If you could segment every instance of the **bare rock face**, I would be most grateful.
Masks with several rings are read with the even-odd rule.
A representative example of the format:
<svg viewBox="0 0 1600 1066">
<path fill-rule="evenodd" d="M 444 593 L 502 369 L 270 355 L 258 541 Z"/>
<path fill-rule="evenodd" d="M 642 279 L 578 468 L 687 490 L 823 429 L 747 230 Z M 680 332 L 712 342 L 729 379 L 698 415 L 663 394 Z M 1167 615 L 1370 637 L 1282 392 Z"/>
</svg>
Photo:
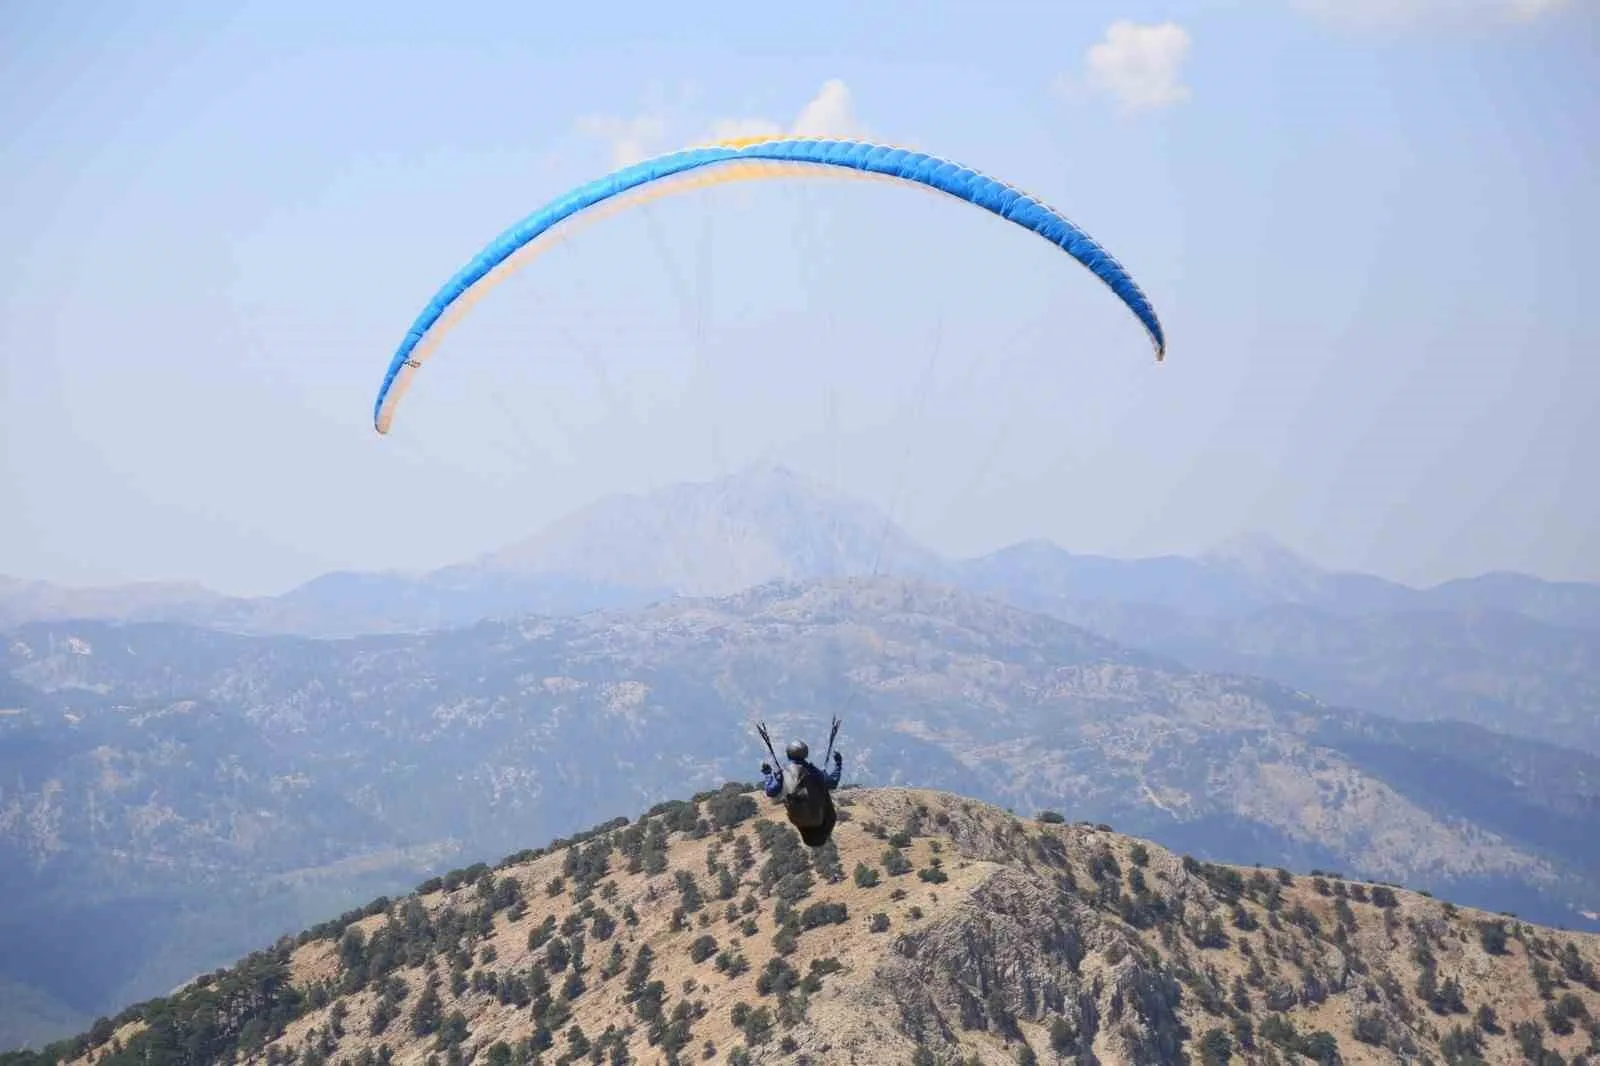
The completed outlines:
<svg viewBox="0 0 1600 1066">
<path fill-rule="evenodd" d="M 1150 958 L 1136 935 L 1107 921 L 1090 906 L 1041 875 L 1001 867 L 982 883 L 960 907 L 925 929 L 900 937 L 874 975 L 874 982 L 890 990 L 903 1031 L 922 1046 L 957 1050 L 964 1032 L 985 1032 L 1008 1047 L 1022 1044 L 1035 1026 L 1049 1032 L 1058 1052 L 1074 1054 L 1081 1063 L 1108 1061 L 1176 1062 L 1185 1034 L 1176 1010 L 1181 998 L 1181 987 Z"/>
</svg>

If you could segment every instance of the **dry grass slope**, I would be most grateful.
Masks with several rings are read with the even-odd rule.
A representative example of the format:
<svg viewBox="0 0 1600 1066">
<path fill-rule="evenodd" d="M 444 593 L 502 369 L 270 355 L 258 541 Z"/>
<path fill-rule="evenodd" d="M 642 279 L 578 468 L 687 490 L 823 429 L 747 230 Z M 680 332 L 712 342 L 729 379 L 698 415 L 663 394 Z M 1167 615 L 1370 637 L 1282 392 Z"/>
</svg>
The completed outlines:
<svg viewBox="0 0 1600 1066">
<path fill-rule="evenodd" d="M 243 985 L 216 974 L 169 1001 L 188 1021 L 175 1030 L 160 1009 L 102 1024 L 77 1066 L 233 1060 L 265 1066 L 750 1062 L 882 1064 L 1119 1063 L 1600 1063 L 1600 943 L 1385 887 L 1278 871 L 1206 865 L 1094 826 L 1020 817 L 949 794 L 900 789 L 844 790 L 834 845 L 811 854 L 763 798 L 731 788 L 608 825 L 569 846 L 458 872 L 281 945 Z M 197 1016 L 223 1035 L 195 1038 Z"/>
</svg>

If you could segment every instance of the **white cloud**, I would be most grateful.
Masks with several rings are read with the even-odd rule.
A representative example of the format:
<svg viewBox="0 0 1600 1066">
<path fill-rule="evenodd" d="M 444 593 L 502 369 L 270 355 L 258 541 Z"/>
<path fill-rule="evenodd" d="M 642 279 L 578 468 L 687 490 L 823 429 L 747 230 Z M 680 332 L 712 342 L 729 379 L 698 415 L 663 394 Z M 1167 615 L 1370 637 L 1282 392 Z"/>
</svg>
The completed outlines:
<svg viewBox="0 0 1600 1066">
<path fill-rule="evenodd" d="M 800 111 L 790 131 L 793 135 L 817 137 L 856 138 L 865 137 L 866 131 L 855 116 L 851 92 L 842 80 L 830 79 Z"/>
<path fill-rule="evenodd" d="M 619 168 L 639 162 L 657 152 L 665 141 L 669 125 L 664 114 L 659 112 L 648 112 L 631 117 L 592 115 L 581 117 L 578 121 L 578 127 L 581 132 L 605 141 L 609 144 L 612 165 Z"/>
<path fill-rule="evenodd" d="M 1435 22 L 1455 23 L 1491 21 L 1510 22 L 1530 22 L 1569 6 L 1571 0 L 1294 0 L 1294 7 L 1303 13 L 1327 22 L 1362 27 L 1402 27 Z"/>
<path fill-rule="evenodd" d="M 800 108 L 794 121 L 790 125 L 764 116 L 740 116 L 717 118 L 701 136 L 690 143 L 704 143 L 750 137 L 784 135 L 851 138 L 866 138 L 867 131 L 855 114 L 852 93 L 841 79 L 830 79 Z M 609 144 L 612 166 L 621 168 L 668 149 L 671 124 L 669 117 L 670 108 L 660 101 L 658 91 L 640 114 L 629 117 L 610 115 L 588 115 L 578 119 L 577 126 L 580 132 Z"/>
<path fill-rule="evenodd" d="M 1087 55 L 1086 85 L 1089 90 L 1112 96 L 1125 113 L 1156 109 L 1179 103 L 1190 96 L 1190 88 L 1181 82 L 1181 69 L 1190 49 L 1191 40 L 1187 31 L 1175 23 L 1139 24 L 1120 19 L 1109 27 L 1104 39 L 1090 48 Z"/>
<path fill-rule="evenodd" d="M 690 105 L 698 91 L 692 84 L 682 84 L 676 87 L 673 100 L 669 101 L 669 89 L 657 82 L 649 86 L 639 112 L 631 116 L 592 114 L 580 117 L 575 124 L 579 132 L 602 141 L 609 146 L 612 166 L 617 167 L 631 165 L 664 151 L 668 146 L 671 129 L 671 115 Z"/>
<path fill-rule="evenodd" d="M 841 79 L 830 79 L 823 84 L 814 97 L 801 107 L 794 121 L 786 127 L 778 121 L 764 117 L 738 117 L 717 119 L 700 140 L 706 142 L 753 136 L 774 136 L 786 133 L 794 136 L 853 138 L 865 138 L 868 132 L 855 115 L 852 93 Z"/>
</svg>

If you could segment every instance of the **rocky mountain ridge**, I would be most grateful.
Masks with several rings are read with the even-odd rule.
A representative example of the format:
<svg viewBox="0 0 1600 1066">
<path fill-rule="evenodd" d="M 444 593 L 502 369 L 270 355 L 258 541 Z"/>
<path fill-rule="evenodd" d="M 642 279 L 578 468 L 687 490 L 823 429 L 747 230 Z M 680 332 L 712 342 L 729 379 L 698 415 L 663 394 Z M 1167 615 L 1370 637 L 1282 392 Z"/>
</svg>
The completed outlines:
<svg viewBox="0 0 1600 1066">
<path fill-rule="evenodd" d="M 133 1007 L 46 1051 L 0 1057 L 0 1066 L 167 1066 L 171 1064 L 457 1064 L 761 1062 L 800 1064 L 1246 1064 L 1438 1062 L 1584 1066 L 1600 1056 L 1600 941 L 1338 875 L 1211 864 L 1048 811 L 1025 819 L 956 795 L 894 788 L 841 791 L 835 839 L 814 852 L 747 786 L 732 784 L 552 844 L 431 879 L 400 899 L 381 898 L 155 1001 Z"/>
</svg>

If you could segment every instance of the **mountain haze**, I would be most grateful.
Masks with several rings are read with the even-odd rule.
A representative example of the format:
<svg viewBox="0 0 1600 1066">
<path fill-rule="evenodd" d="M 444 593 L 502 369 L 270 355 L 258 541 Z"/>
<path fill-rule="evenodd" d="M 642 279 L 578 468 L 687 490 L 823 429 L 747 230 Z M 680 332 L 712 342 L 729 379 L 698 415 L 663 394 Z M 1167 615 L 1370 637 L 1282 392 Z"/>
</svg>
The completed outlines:
<svg viewBox="0 0 1600 1066">
<path fill-rule="evenodd" d="M 201 619 L 229 600 L 224 595 L 191 583 L 177 582 L 148 582 L 96 587 L 68 587 L 41 581 L 26 580 L 0 574 L 0 629 L 30 621 L 84 618 L 110 620 Z"/>
<path fill-rule="evenodd" d="M 1073 553 L 1047 541 L 1026 540 L 977 558 L 948 560 L 917 542 L 881 510 L 781 466 L 760 466 L 706 482 L 671 485 L 648 493 L 605 497 L 522 540 L 461 563 L 418 574 L 340 572 L 321 576 L 277 597 L 233 598 L 190 586 L 157 584 L 81 590 L 0 577 L 0 625 L 69 619 L 172 620 L 249 632 L 334 636 L 460 626 L 489 618 L 638 606 L 675 595 L 717 595 L 771 581 L 891 573 L 932 578 L 1004 596 L 1032 609 L 1058 604 L 1107 604 L 1165 608 L 1196 618 L 1231 617 L 1274 606 L 1301 605 L 1345 617 L 1394 612 L 1511 611 L 1554 626 L 1600 632 L 1600 585 L 1549 581 L 1518 574 L 1489 574 L 1418 589 L 1371 575 L 1326 571 L 1261 536 L 1243 536 L 1194 558 L 1177 555 L 1131 560 Z"/>
<path fill-rule="evenodd" d="M 942 563 L 872 506 L 811 481 L 780 465 L 707 482 L 679 484 L 647 494 L 609 497 L 568 516 L 534 536 L 485 556 L 476 566 L 495 573 L 576 576 L 614 586 L 669 589 L 685 595 L 722 595 L 769 582 L 867 574 L 885 566 L 895 572 L 932 574 Z"/>
<path fill-rule="evenodd" d="M 1370 709 L 1409 721 L 1456 720 L 1600 754 L 1600 632 L 1549 623 L 1517 612 L 1476 608 L 1408 610 L 1351 617 L 1304 605 L 1278 604 L 1227 617 L 1202 617 L 1155 606 L 1077 602 L 1056 599 L 1033 606 L 1113 638 L 1168 655 L 1198 669 L 1267 677 L 1313 693 L 1331 702 Z M 1037 598 L 1018 594 L 1018 603 Z"/>
<path fill-rule="evenodd" d="M 178 621 L 241 632 L 331 636 L 436 629 L 525 614 L 570 615 L 592 610 L 638 606 L 679 595 L 719 595 L 771 581 L 890 572 L 930 575 L 947 566 L 872 506 L 778 466 L 760 466 L 712 481 L 672 485 L 646 494 L 607 496 L 528 537 L 469 561 L 418 574 L 339 572 L 322 575 L 277 597 L 235 598 L 183 585 L 140 585 L 101 589 L 73 589 L 0 578 L 0 624 L 75 619 Z"/>
</svg>

